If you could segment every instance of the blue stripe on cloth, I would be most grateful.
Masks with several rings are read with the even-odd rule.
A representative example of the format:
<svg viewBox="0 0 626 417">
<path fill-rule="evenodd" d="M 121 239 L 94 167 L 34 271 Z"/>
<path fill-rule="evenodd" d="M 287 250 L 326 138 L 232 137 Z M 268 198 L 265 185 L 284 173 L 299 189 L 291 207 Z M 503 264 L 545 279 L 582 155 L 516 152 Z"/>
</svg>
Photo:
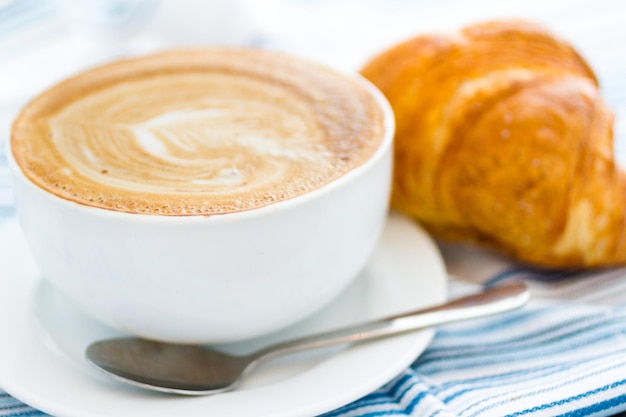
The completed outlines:
<svg viewBox="0 0 626 417">
<path fill-rule="evenodd" d="M 626 311 L 623 307 L 603 308 L 577 306 L 570 308 L 559 306 L 530 307 L 508 315 L 472 323 L 443 326 L 428 349 L 409 369 L 381 388 L 357 401 L 324 415 L 328 417 L 425 416 L 450 417 L 486 417 L 508 415 L 515 417 L 528 415 L 553 416 L 559 414 L 570 416 L 607 416 L 626 410 L 626 400 L 624 396 L 626 368 Z M 477 346 L 477 341 L 484 340 L 488 348 Z M 503 326 L 507 321 L 511 326 Z"/>
<path fill-rule="evenodd" d="M 562 374 L 564 379 L 559 379 L 558 383 L 559 387 L 579 382 L 584 379 L 604 373 L 608 371 L 620 368 L 626 369 L 626 361 L 623 361 L 585 374 L 566 381 L 565 379 L 572 368 L 572 364 L 560 367 L 558 372 L 552 372 L 554 367 L 550 367 L 546 372 L 541 375 L 532 374 L 529 378 L 517 378 L 505 377 L 498 380 L 492 380 L 490 384 L 484 384 L 478 385 L 471 383 L 456 384 L 455 387 L 462 388 L 444 398 L 444 402 L 449 402 L 462 395 L 471 391 L 475 391 L 496 386 L 494 383 L 495 382 L 502 386 L 503 385 L 519 384 L 521 382 L 529 381 L 541 379 L 546 376 Z M 485 397 L 464 410 L 466 411 L 481 403 L 496 397 Z M 546 392 L 550 388 L 543 388 L 540 392 Z M 586 363 L 594 362 L 592 360 L 587 360 Z M 446 391 L 444 389 L 438 391 L 442 393 Z M 620 358 L 624 355 L 620 352 Z"/>
<path fill-rule="evenodd" d="M 419 364 L 422 369 L 430 373 L 442 373 L 447 371 L 497 365 L 506 365 L 511 362 L 528 361 L 535 359 L 539 356 L 544 355 L 562 355 L 564 360 L 567 354 L 576 350 L 586 345 L 595 344 L 609 341 L 614 339 L 618 332 L 611 331 L 565 346 L 552 346 L 548 348 L 537 346 L 532 346 L 525 350 L 521 349 L 517 351 L 507 351 L 498 353 L 497 356 L 486 356 L 482 355 L 477 359 L 470 361 L 460 355 L 453 357 L 440 359 L 435 362 L 431 361 L 421 362 Z"/>
<path fill-rule="evenodd" d="M 443 361 L 451 361 L 457 359 L 461 359 L 465 361 L 470 357 L 485 358 L 481 361 L 488 363 L 498 363 L 513 355 L 519 358 L 533 356 L 538 348 L 545 353 L 555 350 L 561 352 L 576 349 L 582 345 L 586 345 L 591 343 L 595 340 L 613 337 L 616 333 L 620 333 L 626 330 L 625 322 L 620 322 L 612 320 L 606 323 L 599 323 L 571 331 L 557 336 L 536 341 L 532 339 L 524 343 L 513 343 L 503 342 L 503 346 L 491 345 L 484 348 L 476 348 L 472 349 L 472 346 L 467 346 L 467 353 L 463 354 L 457 350 L 452 354 L 444 352 L 434 354 L 419 360 L 420 365 L 425 365 Z M 468 366 L 475 366 L 478 362 L 475 364 L 467 361 Z M 486 353 L 491 353 L 493 356 L 485 357 Z"/>
<path fill-rule="evenodd" d="M 554 417 L 581 417 L 588 416 L 609 410 L 618 406 L 626 403 L 626 394 L 622 394 L 618 396 L 586 407 L 585 407 L 556 416 Z"/>
<path fill-rule="evenodd" d="M 592 315 L 580 315 L 560 323 L 553 323 L 538 329 L 526 329 L 522 326 L 507 330 L 518 332 L 508 338 L 495 338 L 493 342 L 484 342 L 477 345 L 475 341 L 479 339 L 490 339 L 481 335 L 489 335 L 494 329 L 474 327 L 471 338 L 469 334 L 461 337 L 456 337 L 451 333 L 446 334 L 443 339 L 437 336 L 431 345 L 430 349 L 419 358 L 416 364 L 432 373 L 437 372 L 443 372 L 450 368 L 469 367 L 501 363 L 511 360 L 531 359 L 538 354 L 563 353 L 578 349 L 582 346 L 600 342 L 626 332 L 626 312 L 614 310 Z M 559 311 L 547 309 L 542 312 L 546 317 Z M 447 337 L 446 346 L 442 347 L 438 343 Z"/>
<path fill-rule="evenodd" d="M 486 388 L 513 382 L 518 384 L 523 382 L 541 379 L 547 376 L 569 371 L 573 365 L 582 365 L 593 366 L 594 359 L 589 358 L 573 361 L 567 361 L 559 365 L 537 366 L 533 366 L 511 372 L 502 372 L 499 370 L 495 373 L 488 375 L 474 378 L 458 379 L 448 381 L 439 385 L 436 390 L 437 394 L 448 395 L 443 399 L 446 401 L 451 401 L 461 393 L 466 392 L 470 389 L 475 389 Z M 622 358 L 622 352 L 618 352 L 615 356 L 618 358 Z M 614 367 L 613 364 L 609 370 Z"/>
<path fill-rule="evenodd" d="M 605 315 L 600 315 L 593 317 L 582 317 L 545 328 L 539 329 L 520 337 L 484 343 L 480 345 L 473 343 L 459 344 L 457 336 L 451 337 L 443 334 L 440 340 L 447 344 L 442 346 L 438 342 L 437 349 L 420 358 L 421 364 L 441 358 L 452 359 L 456 357 L 468 358 L 472 355 L 481 355 L 487 352 L 497 353 L 501 351 L 509 353 L 519 350 L 527 350 L 532 347 L 547 344 L 555 344 L 570 339 L 575 336 L 580 336 L 595 330 L 602 330 L 609 325 L 613 327 L 622 328 L 626 317 L 607 319 Z M 484 334 L 484 332 L 477 330 L 473 334 Z"/>
<path fill-rule="evenodd" d="M 518 324 L 522 324 L 535 319 L 544 313 L 539 309 L 534 310 L 525 310 L 516 314 L 508 315 L 505 317 L 495 317 L 490 320 L 479 320 L 470 326 L 456 327 L 449 328 L 447 327 L 443 327 L 438 330 L 438 336 L 440 339 L 445 337 L 449 334 L 454 337 L 466 335 L 471 335 L 475 334 L 475 327 L 479 327 L 480 329 L 485 331 L 490 330 L 496 330 L 504 328 L 509 328 L 513 325 Z"/>
<path fill-rule="evenodd" d="M 619 387 L 623 387 L 626 383 L 626 379 L 619 381 L 597 388 L 597 389 L 559 400 L 522 410 L 509 414 L 503 417 L 517 417 L 535 413 L 541 410 L 551 409 L 568 403 L 573 401 L 577 401 L 599 392 L 605 391 Z M 621 396 L 615 397 L 618 401 L 626 401 L 626 395 L 619 395 Z"/>
<path fill-rule="evenodd" d="M 386 415 L 412 415 L 417 405 L 430 396 L 434 398 L 435 391 L 431 388 L 419 392 L 411 398 L 395 395 L 392 391 L 388 397 L 391 401 L 386 405 L 379 393 L 375 401 L 371 401 L 372 394 L 357 402 L 342 408 L 334 412 L 325 414 L 325 416 L 343 417 L 352 416 L 370 417 Z M 591 391 L 545 405 L 523 410 L 514 415 L 523 415 L 532 413 L 583 399 L 599 392 L 617 388 L 624 384 L 623 382 L 610 384 Z M 510 403 L 510 399 L 484 408 L 468 415 L 469 409 L 461 410 L 454 410 L 459 413 L 454 415 L 473 416 L 482 415 L 487 416 L 494 415 L 490 411 L 499 406 Z M 606 409 L 612 408 L 624 403 L 624 398 L 616 397 L 607 403 L 603 402 L 595 408 L 596 412 Z M 403 384 L 399 382 L 405 382 L 411 377 L 405 374 L 388 385 L 394 389 Z M 452 410 L 438 408 L 432 415 L 449 414 Z M 431 415 L 423 410 L 414 415 Z M 576 383 L 585 378 L 580 377 L 570 383 Z M 510 396 L 507 391 L 503 395 Z M 444 399 L 441 403 L 447 403 Z M 373 407 L 376 411 L 370 411 Z"/>
<path fill-rule="evenodd" d="M 531 381 L 554 374 L 555 370 L 560 371 L 570 369 L 571 365 L 567 364 L 562 366 L 538 367 L 534 369 L 511 372 L 498 373 L 484 377 L 476 378 L 472 378 L 465 380 L 458 380 L 447 382 L 438 387 L 435 391 L 440 396 L 447 395 L 442 399 L 446 402 L 450 402 L 461 395 L 473 390 L 492 387 L 496 384 L 505 384 L 513 381 L 519 384 L 527 381 Z M 447 392 L 452 391 L 452 393 Z"/>
<path fill-rule="evenodd" d="M 609 370 L 614 370 L 620 367 L 626 369 L 626 362 L 622 362 L 617 366 L 612 366 L 583 375 L 566 381 L 567 375 L 561 375 L 557 374 L 552 377 L 553 382 L 549 386 L 545 386 L 541 389 L 529 391 L 522 394 L 515 394 L 515 398 L 519 399 L 531 397 L 536 397 L 540 394 L 545 394 L 571 385 L 578 384 L 591 377 L 599 375 Z M 504 389 L 504 383 L 498 394 L 487 397 L 483 397 L 478 401 L 474 403 L 462 410 L 463 415 L 470 417 L 485 415 L 491 410 L 511 403 L 512 392 Z M 499 398 L 505 398 L 497 402 L 493 402 L 487 406 L 485 406 L 468 414 L 470 410 L 491 401 Z M 473 391 L 477 390 L 468 390 L 468 392 Z M 505 384 L 509 386 L 514 384 Z M 592 395 L 590 392 L 587 396 Z M 577 388 L 577 385 L 572 388 Z"/>
<path fill-rule="evenodd" d="M 578 306 L 564 307 L 553 307 L 537 308 L 524 313 L 510 314 L 504 314 L 496 318 L 477 320 L 472 323 L 468 323 L 461 326 L 446 327 L 439 330 L 438 335 L 441 340 L 445 338 L 449 335 L 454 338 L 458 338 L 459 336 L 474 335 L 478 329 L 481 333 L 490 332 L 501 329 L 509 329 L 515 326 L 522 326 L 526 327 L 529 323 L 532 324 L 524 335 L 519 336 L 519 340 L 529 336 L 533 337 L 544 334 L 584 322 L 596 320 L 601 320 L 606 316 L 607 312 L 596 309 L 586 312 Z M 541 327 L 535 328 L 537 319 L 551 313 L 549 309 L 557 309 L 560 311 L 571 311 L 571 317 L 552 323 L 547 323 Z"/>
</svg>

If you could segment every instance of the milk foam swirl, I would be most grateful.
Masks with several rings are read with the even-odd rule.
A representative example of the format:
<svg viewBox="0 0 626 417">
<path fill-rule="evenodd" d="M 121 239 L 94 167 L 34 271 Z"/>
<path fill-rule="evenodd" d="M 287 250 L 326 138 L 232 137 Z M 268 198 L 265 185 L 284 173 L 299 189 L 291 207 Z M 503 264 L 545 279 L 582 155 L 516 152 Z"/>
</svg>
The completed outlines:
<svg viewBox="0 0 626 417">
<path fill-rule="evenodd" d="M 382 139 L 382 117 L 372 97 L 353 81 L 337 74 L 282 55 L 233 50 L 219 54 L 206 52 L 203 57 L 193 56 L 184 67 L 184 54 L 166 54 L 161 61 L 152 57 L 122 63 L 83 74 L 53 89 L 36 99 L 17 121 L 12 141 L 15 156 L 24 171 L 34 182 L 62 197 L 81 203 L 115 210 L 169 215 L 212 214 L 249 209 L 284 200 L 314 190 L 340 176 L 367 159 Z M 33 136 L 34 125 L 39 132 Z M 31 137 L 23 137 L 22 130 Z"/>
<path fill-rule="evenodd" d="M 315 117 L 299 100 L 272 86 L 235 77 L 209 76 L 185 77 L 181 82 L 171 75 L 133 82 L 132 90 L 142 101 L 134 100 L 126 106 L 111 103 L 124 102 L 123 95 L 131 93 L 125 85 L 98 92 L 73 103 L 49 121 L 55 145 L 75 172 L 91 181 L 112 187 L 141 192 L 172 194 L 200 193 L 213 194 L 251 193 L 260 188 L 274 187 L 282 182 L 295 179 L 299 174 L 320 175 L 327 167 L 329 154 L 315 125 Z M 192 82 L 193 90 L 181 100 L 178 94 Z M 250 89 L 237 98 L 237 89 L 243 84 Z M 157 90 L 159 85 L 172 86 L 165 92 Z M 208 99 L 203 91 L 212 91 Z M 220 85 L 229 87 L 221 91 Z"/>
</svg>

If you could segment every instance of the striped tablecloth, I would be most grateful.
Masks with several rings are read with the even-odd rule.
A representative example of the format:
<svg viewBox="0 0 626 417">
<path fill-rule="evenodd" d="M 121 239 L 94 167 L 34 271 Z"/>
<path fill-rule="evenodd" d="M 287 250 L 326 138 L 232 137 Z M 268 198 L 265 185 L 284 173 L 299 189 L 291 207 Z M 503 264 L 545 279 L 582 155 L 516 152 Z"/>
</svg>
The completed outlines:
<svg viewBox="0 0 626 417">
<path fill-rule="evenodd" d="M 339 67 L 354 69 L 368 56 L 386 45 L 421 32 L 452 29 L 463 24 L 494 17 L 527 17 L 544 23 L 572 42 L 597 71 L 607 100 L 616 113 L 616 148 L 619 160 L 626 161 L 626 3 L 617 0 L 579 1 L 533 0 L 500 2 L 481 0 L 466 2 L 447 0 L 429 2 L 369 0 L 318 0 L 216 1 L 203 3 L 190 1 L 103 0 L 91 2 L 38 0 L 0 1 L 0 222 L 14 215 L 3 143 L 7 139 L 11 120 L 24 102 L 42 88 L 84 67 L 121 56 L 149 51 L 163 46 L 216 43 L 247 44 L 297 52 Z M 626 412 L 626 270 L 619 269 L 584 275 L 563 271 L 548 273 L 521 268 L 476 249 L 441 246 L 451 278 L 451 292 L 458 293 L 474 290 L 487 281 L 495 282 L 510 279 L 526 279 L 533 289 L 533 302 L 522 310 L 492 318 L 441 327 L 431 345 L 409 368 L 385 385 L 361 399 L 325 414 L 329 416 L 367 416 L 400 415 L 423 416 L 603 416 Z M 0 390 L 0 416 L 34 416 L 45 415 Z"/>
</svg>

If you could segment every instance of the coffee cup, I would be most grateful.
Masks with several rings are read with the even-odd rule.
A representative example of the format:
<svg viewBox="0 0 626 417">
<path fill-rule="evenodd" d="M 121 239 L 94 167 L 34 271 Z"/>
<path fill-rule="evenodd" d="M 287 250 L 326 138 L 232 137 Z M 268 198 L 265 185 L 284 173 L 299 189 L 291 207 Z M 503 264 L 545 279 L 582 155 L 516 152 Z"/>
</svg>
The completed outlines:
<svg viewBox="0 0 626 417">
<path fill-rule="evenodd" d="M 179 343 L 224 343 L 254 338 L 292 325 L 325 306 L 354 280 L 374 249 L 386 218 L 392 170 L 393 114 L 381 93 L 358 75 L 347 75 L 299 58 L 268 51 L 232 48 L 169 51 L 120 61 L 86 71 L 50 88 L 27 104 L 13 124 L 8 156 L 15 187 L 17 216 L 43 277 L 88 315 L 120 331 L 146 338 Z"/>
</svg>

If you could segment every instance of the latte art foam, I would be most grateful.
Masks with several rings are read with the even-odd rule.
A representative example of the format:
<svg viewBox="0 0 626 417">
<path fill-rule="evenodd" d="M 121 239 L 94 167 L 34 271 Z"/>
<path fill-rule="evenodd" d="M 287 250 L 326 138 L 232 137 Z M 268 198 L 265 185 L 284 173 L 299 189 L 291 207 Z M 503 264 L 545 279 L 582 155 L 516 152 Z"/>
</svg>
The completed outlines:
<svg viewBox="0 0 626 417">
<path fill-rule="evenodd" d="M 357 82 L 331 71 L 306 62 L 274 53 L 242 50 L 173 52 L 120 62 L 84 73 L 47 91 L 27 106 L 14 125 L 12 141 L 13 155 L 26 175 L 39 186 L 59 196 L 82 204 L 122 211 L 169 215 L 212 214 L 245 210 L 292 198 L 325 185 L 363 163 L 373 154 L 383 138 L 384 120 L 375 99 Z"/>
</svg>

